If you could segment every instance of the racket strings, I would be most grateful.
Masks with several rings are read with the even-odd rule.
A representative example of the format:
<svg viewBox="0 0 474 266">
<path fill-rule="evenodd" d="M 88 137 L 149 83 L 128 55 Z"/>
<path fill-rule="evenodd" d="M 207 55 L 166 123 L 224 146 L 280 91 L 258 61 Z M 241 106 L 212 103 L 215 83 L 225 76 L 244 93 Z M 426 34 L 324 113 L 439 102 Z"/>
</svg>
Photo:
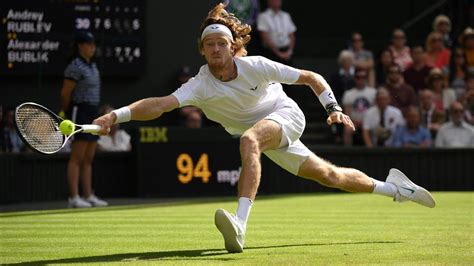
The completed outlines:
<svg viewBox="0 0 474 266">
<path fill-rule="evenodd" d="M 58 121 L 42 110 L 34 107 L 35 106 L 25 106 L 17 110 L 16 119 L 17 125 L 21 135 L 30 145 L 36 149 L 46 153 L 52 153 L 58 151 L 63 146 L 64 140 L 64 135 L 59 130 Z"/>
</svg>

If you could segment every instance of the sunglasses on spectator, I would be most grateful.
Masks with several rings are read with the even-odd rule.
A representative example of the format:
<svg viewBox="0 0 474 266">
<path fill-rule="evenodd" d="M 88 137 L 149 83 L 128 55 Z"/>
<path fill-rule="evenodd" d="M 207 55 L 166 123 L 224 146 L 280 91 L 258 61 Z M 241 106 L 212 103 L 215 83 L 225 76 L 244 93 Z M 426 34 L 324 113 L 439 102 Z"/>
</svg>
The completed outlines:
<svg viewBox="0 0 474 266">
<path fill-rule="evenodd" d="M 439 42 L 444 40 L 441 38 L 434 38 L 430 41 L 433 42 Z"/>
<path fill-rule="evenodd" d="M 351 40 L 353 41 L 351 42 L 360 42 L 363 40 L 359 38 L 355 38 Z"/>
<path fill-rule="evenodd" d="M 465 111 L 462 109 L 452 109 L 452 112 L 455 113 L 462 113 Z"/>
<path fill-rule="evenodd" d="M 402 35 L 396 35 L 392 37 L 395 39 L 405 39 L 406 37 Z"/>
<path fill-rule="evenodd" d="M 398 70 L 389 70 L 388 73 L 400 74 L 399 73 L 401 72 Z"/>
<path fill-rule="evenodd" d="M 355 75 L 355 78 L 358 79 L 365 79 L 366 77 L 366 75 Z"/>
</svg>

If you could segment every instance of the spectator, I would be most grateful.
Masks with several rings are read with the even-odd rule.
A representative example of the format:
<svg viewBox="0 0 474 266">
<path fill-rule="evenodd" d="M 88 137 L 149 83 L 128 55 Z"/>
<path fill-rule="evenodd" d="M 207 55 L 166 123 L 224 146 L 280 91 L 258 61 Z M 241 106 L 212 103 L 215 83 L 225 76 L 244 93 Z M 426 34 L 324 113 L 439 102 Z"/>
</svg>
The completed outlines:
<svg viewBox="0 0 474 266">
<path fill-rule="evenodd" d="M 460 102 L 454 101 L 450 107 L 450 111 L 451 121 L 444 124 L 440 129 L 436 137 L 435 146 L 438 147 L 457 147 L 459 148 L 474 147 L 474 128 L 463 120 L 464 108 Z"/>
<path fill-rule="evenodd" d="M 433 68 L 430 72 L 427 82 L 428 84 L 428 88 L 433 92 L 435 109 L 440 112 L 447 112 L 452 103 L 456 100 L 456 94 L 454 90 L 446 87 L 445 77 L 442 71 L 438 68 Z"/>
<path fill-rule="evenodd" d="M 412 59 L 410 53 L 410 49 L 406 44 L 406 36 L 404 31 L 400 29 L 395 29 L 392 34 L 392 43 L 389 47 L 392 53 L 394 60 L 395 63 L 399 65 L 402 71 L 404 71 L 408 66 L 412 64 Z"/>
<path fill-rule="evenodd" d="M 462 99 L 463 103 L 465 107 L 465 114 L 466 120 L 469 124 L 474 125 L 474 74 L 471 74 L 467 75 L 465 80 L 466 86 L 466 91 L 463 96 Z"/>
<path fill-rule="evenodd" d="M 442 35 L 445 47 L 452 47 L 453 43 L 450 35 L 451 29 L 451 20 L 445 15 L 437 15 L 433 22 L 433 30 L 440 33 Z"/>
<path fill-rule="evenodd" d="M 417 101 L 416 93 L 413 88 L 405 83 L 402 74 L 400 66 L 396 64 L 394 64 L 389 67 L 385 85 L 383 86 L 390 92 L 391 98 L 391 104 L 395 107 L 400 108 L 403 112 L 406 107 L 416 105 Z"/>
<path fill-rule="evenodd" d="M 367 71 L 364 69 L 357 69 L 354 76 L 355 82 L 355 87 L 345 92 L 342 99 L 344 111 L 350 117 L 354 124 L 356 130 L 348 129 L 345 128 L 343 138 L 344 145 L 362 145 L 364 144 L 361 131 L 362 127 L 362 120 L 365 113 L 374 103 L 376 93 L 376 89 L 367 85 Z"/>
<path fill-rule="evenodd" d="M 131 141 L 130 143 L 131 137 L 126 131 L 119 128 L 119 124 L 114 124 L 110 129 L 110 133 L 107 135 L 100 136 L 97 144 L 100 151 L 112 152 L 129 151 L 131 150 Z M 102 115 L 113 111 L 115 109 L 111 105 L 105 104 L 101 106 L 99 113 Z"/>
<path fill-rule="evenodd" d="M 260 34 L 264 51 L 264 56 L 272 60 L 283 63 L 288 65 L 292 65 L 292 57 L 295 46 L 295 32 L 297 29 L 291 18 L 290 14 L 281 10 L 282 0 L 267 0 L 268 8 L 267 10 L 259 14 L 257 21 L 257 28 Z"/>
<path fill-rule="evenodd" d="M 8 153 L 19 153 L 26 150 L 23 142 L 20 137 L 16 129 L 14 119 L 14 115 L 15 111 L 14 108 L 7 108 L 4 115 L 4 124 L 2 134 L 4 146 L 4 151 Z"/>
<path fill-rule="evenodd" d="M 186 128 L 194 128 L 194 129 L 203 127 L 202 126 L 202 113 L 199 111 L 192 111 L 186 116 L 185 125 Z"/>
<path fill-rule="evenodd" d="M 376 86 L 381 86 L 385 83 L 389 67 L 394 63 L 394 59 L 391 50 L 387 49 L 382 51 L 380 55 L 377 63 L 375 68 L 376 82 Z"/>
<path fill-rule="evenodd" d="M 384 88 L 379 88 L 376 95 L 376 105 L 368 109 L 363 118 L 363 127 L 362 131 L 364 142 L 367 147 L 382 146 L 387 146 L 391 143 L 393 134 L 397 127 L 404 124 L 402 113 L 398 108 L 390 105 L 390 94 L 388 90 Z"/>
<path fill-rule="evenodd" d="M 367 82 L 370 87 L 374 87 L 375 85 L 374 62 L 373 55 L 371 51 L 364 49 L 364 43 L 362 35 L 358 32 L 354 32 L 351 37 L 351 43 L 350 50 L 353 54 L 354 58 L 354 64 L 356 68 L 361 68 L 366 70 L 368 74 Z"/>
<path fill-rule="evenodd" d="M 456 92 L 457 99 L 464 93 L 465 89 L 465 81 L 464 83 L 465 78 L 468 73 L 468 71 L 464 49 L 460 47 L 456 47 L 452 56 L 451 56 L 449 68 L 449 76 L 448 78 L 450 87 L 454 89 Z"/>
<path fill-rule="evenodd" d="M 464 49 L 466 57 L 467 62 L 467 66 L 470 73 L 474 73 L 474 29 L 470 27 L 467 27 L 460 36 L 459 38 L 459 42 L 462 46 Z"/>
<path fill-rule="evenodd" d="M 420 147 L 418 148 L 426 147 L 430 147 L 432 142 L 431 135 L 429 130 L 421 126 L 420 119 L 420 113 L 417 107 L 411 106 L 406 109 L 405 113 L 405 117 L 406 125 L 400 126 L 396 129 L 393 139 L 392 146 L 397 147 Z"/>
<path fill-rule="evenodd" d="M 332 75 L 330 79 L 330 85 L 339 103 L 345 91 L 355 87 L 354 76 L 355 69 L 354 64 L 354 58 L 352 53 L 348 50 L 344 50 L 340 52 L 338 59 L 339 68 L 337 72 Z"/>
<path fill-rule="evenodd" d="M 423 47 L 419 45 L 412 47 L 411 51 L 411 55 L 414 62 L 403 72 L 404 78 L 406 83 L 413 87 L 417 93 L 421 90 L 427 87 L 426 79 L 430 72 L 431 68 L 425 64 L 425 55 Z"/>
<path fill-rule="evenodd" d="M 71 58 L 64 72 L 64 79 L 61 91 L 61 101 L 62 113 L 66 112 L 66 116 L 78 124 L 91 124 L 94 119 L 98 114 L 101 89 L 101 84 L 100 75 L 96 64 L 93 59 L 95 54 L 96 48 L 95 39 L 91 32 L 81 31 L 76 33 Z M 85 133 L 79 133 L 74 135 L 73 141 L 71 145 L 71 150 L 70 157 L 67 168 L 67 173 L 69 193 L 68 207 L 73 208 L 79 208 L 107 206 L 108 204 L 94 195 L 92 188 L 92 163 L 94 158 L 99 136 Z M 79 178 L 82 185 L 83 198 L 79 197 Z"/>
<path fill-rule="evenodd" d="M 439 111 L 435 109 L 434 105 L 433 92 L 430 90 L 427 89 L 420 91 L 419 95 L 420 101 L 421 125 L 429 130 L 433 138 L 435 138 L 438 131 L 441 126 L 446 120 L 446 116 L 444 111 Z"/>
<path fill-rule="evenodd" d="M 444 46 L 443 40 L 443 36 L 438 32 L 431 32 L 428 36 L 426 40 L 426 50 L 427 54 L 426 61 L 427 66 L 439 68 L 443 70 L 447 69 L 449 64 L 451 51 Z"/>
</svg>

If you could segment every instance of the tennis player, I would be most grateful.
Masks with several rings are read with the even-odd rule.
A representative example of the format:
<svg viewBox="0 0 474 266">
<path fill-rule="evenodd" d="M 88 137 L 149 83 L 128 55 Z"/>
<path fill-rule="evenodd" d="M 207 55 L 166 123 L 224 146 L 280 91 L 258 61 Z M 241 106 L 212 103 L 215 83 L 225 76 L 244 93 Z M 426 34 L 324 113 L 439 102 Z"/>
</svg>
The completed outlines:
<svg viewBox="0 0 474 266">
<path fill-rule="evenodd" d="M 363 192 L 379 194 L 391 197 L 397 202 L 412 201 L 428 207 L 435 207 L 435 201 L 428 191 L 414 184 L 399 170 L 391 169 L 385 182 L 374 179 L 355 169 L 338 167 L 318 157 L 305 146 L 299 139 L 305 127 L 305 117 L 297 104 L 284 93 L 281 83 L 308 85 L 318 97 L 328 114 L 327 124 L 341 123 L 345 126 L 355 129 L 351 119 L 343 113 L 334 96 L 329 85 L 322 76 L 310 71 L 296 69 L 259 56 L 246 56 L 245 46 L 250 40 L 250 26 L 243 24 L 231 14 L 227 13 L 223 4 L 219 4 L 211 10 L 202 25 L 199 45 L 200 53 L 205 57 L 207 64 L 202 66 L 198 74 L 169 96 L 143 99 L 98 118 L 93 123 L 103 126 L 101 134 L 107 134 L 107 130 L 112 124 L 136 120 L 142 121 L 156 119 L 164 113 L 183 106 L 194 105 L 202 109 L 208 118 L 219 123 L 231 134 L 240 136 L 240 147 L 242 167 L 238 188 L 238 207 L 235 215 L 219 208 L 215 214 L 215 224 L 224 237 L 225 247 L 229 252 L 242 252 L 248 217 L 259 186 L 261 171 L 260 157 L 263 153 L 280 166 L 293 174 L 316 181 L 323 185 L 351 192 Z"/>
</svg>

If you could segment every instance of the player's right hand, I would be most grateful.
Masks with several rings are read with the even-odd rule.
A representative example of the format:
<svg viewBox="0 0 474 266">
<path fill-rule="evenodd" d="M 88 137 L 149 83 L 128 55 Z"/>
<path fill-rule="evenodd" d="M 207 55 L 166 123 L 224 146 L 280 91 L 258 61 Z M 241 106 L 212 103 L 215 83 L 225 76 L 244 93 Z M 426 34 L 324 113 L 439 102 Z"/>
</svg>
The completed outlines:
<svg viewBox="0 0 474 266">
<path fill-rule="evenodd" d="M 97 133 L 100 135 L 108 135 L 110 132 L 111 127 L 114 123 L 116 119 L 116 117 L 115 113 L 111 112 L 109 113 L 104 115 L 98 118 L 93 121 L 93 124 L 99 125 L 101 126 L 101 130 Z"/>
</svg>

